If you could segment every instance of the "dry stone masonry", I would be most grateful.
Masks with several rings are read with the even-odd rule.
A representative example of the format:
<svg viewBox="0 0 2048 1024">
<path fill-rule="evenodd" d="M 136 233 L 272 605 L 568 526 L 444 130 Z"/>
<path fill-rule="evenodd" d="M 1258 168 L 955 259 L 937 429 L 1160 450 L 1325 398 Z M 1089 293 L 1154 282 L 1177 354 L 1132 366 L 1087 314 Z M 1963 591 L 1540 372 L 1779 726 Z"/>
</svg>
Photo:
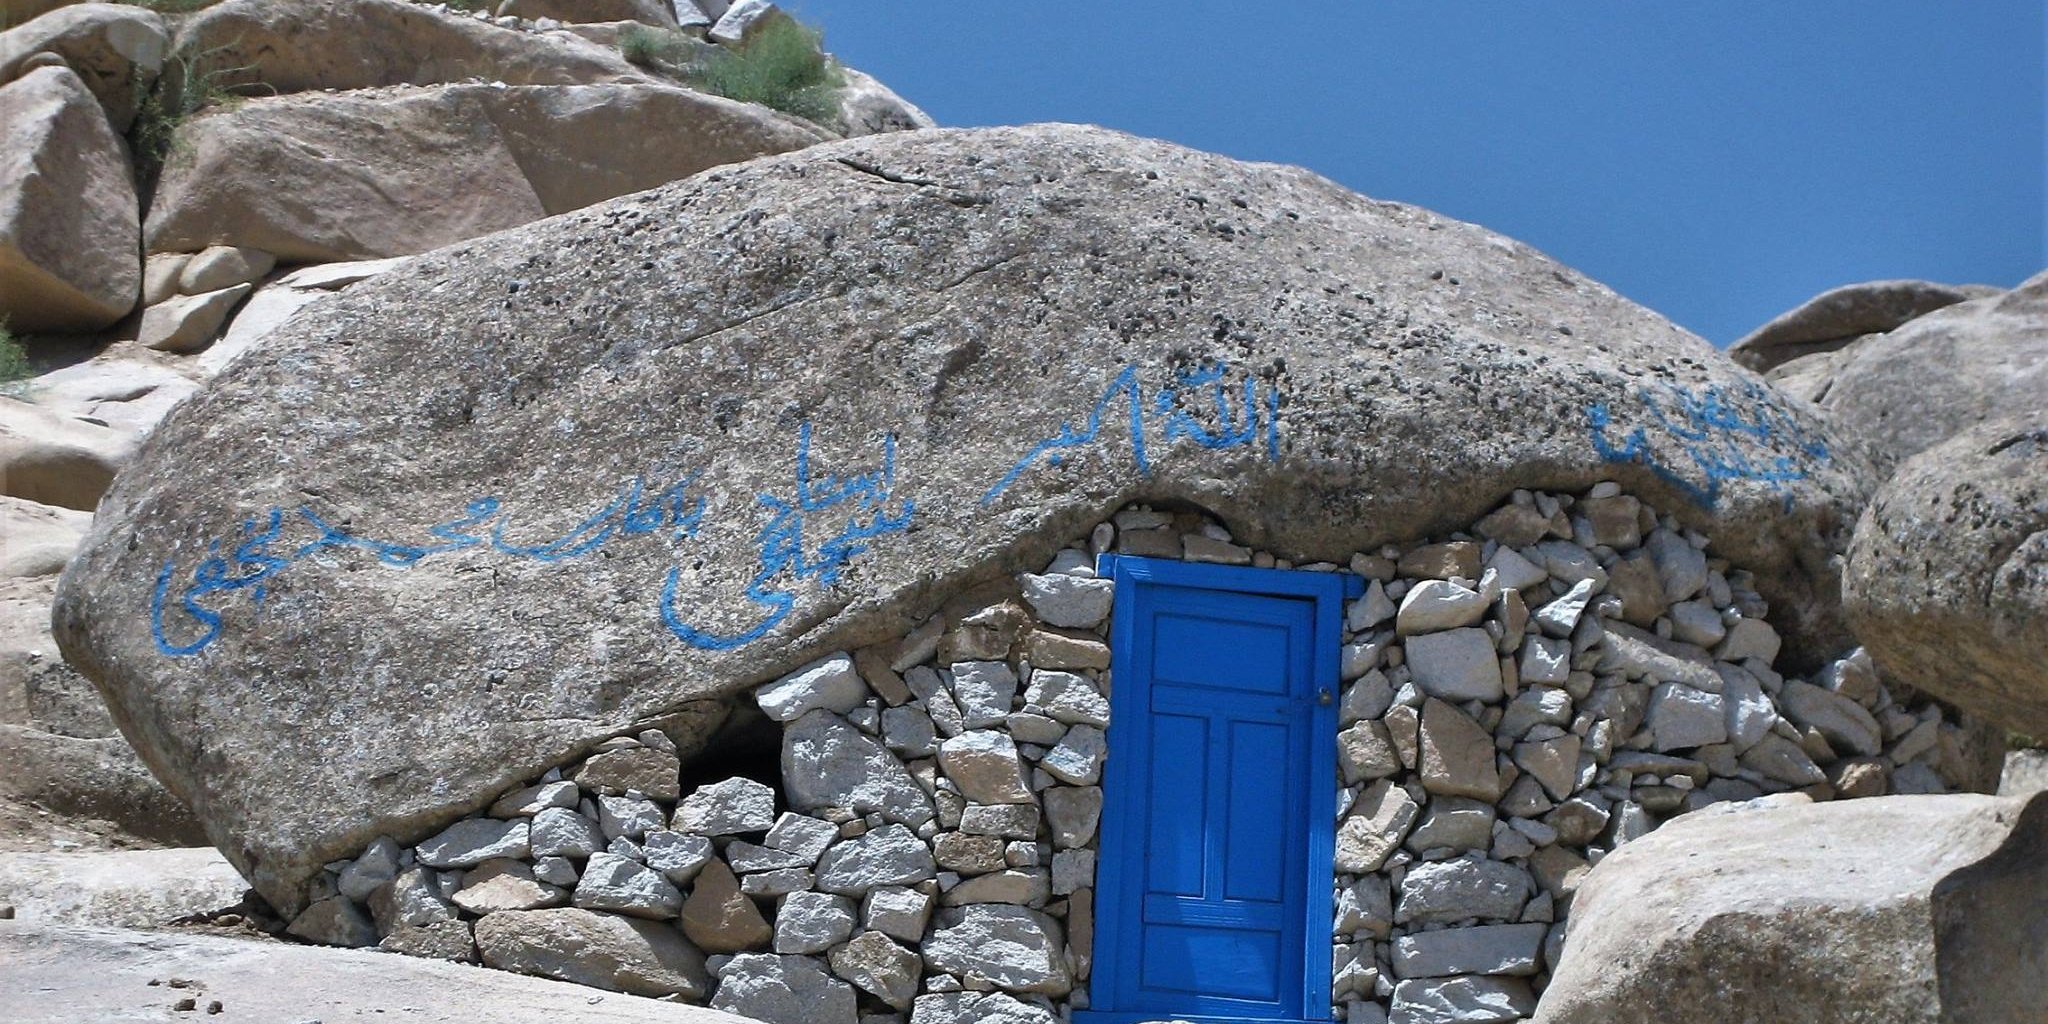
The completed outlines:
<svg viewBox="0 0 2048 1024">
<path fill-rule="evenodd" d="M 1300 567 L 1236 543 L 1227 529 L 1201 513 L 1132 506 L 1071 541 L 1043 571 L 961 598 L 899 639 L 822 658 L 756 689 L 726 729 L 764 725 L 779 733 L 779 764 L 721 777 L 732 755 L 690 758 L 659 728 L 614 738 L 408 849 L 386 838 L 315 877 L 292 931 L 305 939 L 468 961 L 625 992 L 696 1002 L 777 1023 L 1057 1021 L 1088 1005 L 1102 771 L 1109 752 L 1112 583 L 1094 568 L 1103 553 L 1360 575 L 1366 592 L 1346 609 L 1339 724 L 1331 1011 L 1340 1022 L 1513 1021 L 1529 1014 L 1557 963 L 1573 895 L 1590 865 L 1683 812 L 1779 793 L 1812 800 L 1983 787 L 1998 746 L 1936 703 L 1887 690 L 1859 650 L 1803 680 L 1773 670 L 1780 643 L 1748 575 L 1715 555 L 1706 539 L 1609 483 L 1578 497 L 1525 491 L 1450 538 Z"/>
</svg>

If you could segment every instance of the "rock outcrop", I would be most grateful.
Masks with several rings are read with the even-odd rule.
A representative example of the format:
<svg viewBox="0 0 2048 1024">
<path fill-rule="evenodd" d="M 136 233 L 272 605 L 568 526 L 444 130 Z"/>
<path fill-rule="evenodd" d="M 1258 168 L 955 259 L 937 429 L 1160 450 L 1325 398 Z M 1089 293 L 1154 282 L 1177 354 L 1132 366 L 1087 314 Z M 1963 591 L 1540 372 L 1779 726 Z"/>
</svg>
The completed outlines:
<svg viewBox="0 0 2048 1024">
<path fill-rule="evenodd" d="M 141 284 L 138 251 L 139 214 L 125 149 L 93 94 L 76 72 L 60 64 L 40 66 L 0 86 L 0 311 L 13 331 L 91 331 L 109 326 L 132 309 Z"/>
<path fill-rule="evenodd" d="M 1886 333 L 1868 335 L 1838 350 L 1795 359 L 1772 370 L 1770 376 L 1781 387 L 1820 406 L 1844 434 L 1868 444 L 1881 472 L 1969 427 L 2000 415 L 2048 409 L 2048 274 L 2042 274 L 2008 292 L 1955 303 L 1917 317 Z"/>
<path fill-rule="evenodd" d="M 174 34 L 172 57 L 221 87 L 260 86 L 260 93 L 281 94 L 325 90 L 359 90 L 386 86 L 443 84 L 479 80 L 515 85 L 553 85 L 654 81 L 651 75 L 626 62 L 617 52 L 566 33 L 532 33 L 399 0 L 352 0 L 344 5 L 313 0 L 225 0 L 184 21 Z"/>
<path fill-rule="evenodd" d="M 713 166 L 801 148 L 827 138 L 823 130 L 765 109 L 665 84 L 535 85 L 472 84 L 300 94 L 253 100 L 182 124 L 149 216 L 146 233 L 152 252 L 196 251 L 213 244 L 258 248 L 288 263 L 343 261 L 414 254 L 683 178 Z"/>
<path fill-rule="evenodd" d="M 1730 1021 L 1824 1024 L 1847 1020 L 2012 1023 L 2036 1019 L 2048 993 L 2048 949 L 2038 938 L 2048 905 L 2048 797 L 2018 800 L 1961 794 L 1710 811 L 1687 816 L 1607 857 L 1587 876 L 1577 895 L 1560 966 L 1535 1015 L 1539 1024 L 1720 1024 Z"/>
<path fill-rule="evenodd" d="M 1844 609 L 1880 667 L 1892 676 L 1974 711 L 2011 731 L 2048 737 L 2048 562 L 2048 393 L 2043 408 L 2035 413 L 1997 418 L 1967 430 L 1906 461 L 1874 497 L 1856 529 L 1844 575 Z"/>
<path fill-rule="evenodd" d="M 1217 512 L 1241 540 L 1296 559 L 1328 558 L 1469 523 L 1519 486 L 1582 488 L 1609 477 L 1714 537 L 1729 559 L 1752 570 L 1792 664 L 1842 650 L 1829 564 L 1862 497 L 1862 471 L 1818 422 L 1678 328 L 1512 241 L 1408 207 L 1370 201 L 1299 170 L 1249 165 L 1092 129 L 1051 127 L 878 136 L 753 162 L 428 256 L 307 310 L 170 416 L 108 498 L 62 588 L 56 619 L 65 654 L 104 687 L 117 720 L 267 897 L 291 907 L 310 872 L 370 840 L 364 821 L 411 842 L 603 738 L 691 701 L 726 696 L 825 654 L 908 628 L 948 593 L 1043 562 L 1061 536 L 1137 498 L 1196 502 Z"/>
<path fill-rule="evenodd" d="M 1865 335 L 1887 333 L 1918 317 L 1956 303 L 1997 294 L 1999 290 L 1980 286 L 1956 286 L 1916 280 L 1885 280 L 1848 285 L 1829 290 L 1788 311 L 1729 346 L 1728 355 L 1739 364 L 1763 374 L 1801 357 L 1838 350 Z"/>
<path fill-rule="evenodd" d="M 14 79 L 38 53 L 52 55 L 79 75 L 84 85 L 100 100 L 110 125 L 117 133 L 129 130 L 144 96 L 152 88 L 163 65 L 169 41 L 162 17 L 153 11 L 137 6 L 109 3 L 90 3 L 73 5 L 0 33 L 0 83 Z"/>
</svg>

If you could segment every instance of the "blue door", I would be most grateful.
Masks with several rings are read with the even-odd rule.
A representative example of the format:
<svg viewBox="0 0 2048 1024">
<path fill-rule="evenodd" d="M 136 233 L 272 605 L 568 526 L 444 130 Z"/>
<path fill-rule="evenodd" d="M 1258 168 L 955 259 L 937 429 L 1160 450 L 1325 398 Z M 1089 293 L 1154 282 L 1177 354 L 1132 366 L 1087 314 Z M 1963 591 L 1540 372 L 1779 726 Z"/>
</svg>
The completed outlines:
<svg viewBox="0 0 2048 1024">
<path fill-rule="evenodd" d="M 1327 1021 L 1330 1002 L 1335 710 L 1342 602 L 1350 577 L 1116 557 L 1103 560 L 1116 582 L 1111 714 L 1090 1013 L 1077 1017 L 1095 1024 L 1160 1019 L 1271 1021 Z"/>
</svg>

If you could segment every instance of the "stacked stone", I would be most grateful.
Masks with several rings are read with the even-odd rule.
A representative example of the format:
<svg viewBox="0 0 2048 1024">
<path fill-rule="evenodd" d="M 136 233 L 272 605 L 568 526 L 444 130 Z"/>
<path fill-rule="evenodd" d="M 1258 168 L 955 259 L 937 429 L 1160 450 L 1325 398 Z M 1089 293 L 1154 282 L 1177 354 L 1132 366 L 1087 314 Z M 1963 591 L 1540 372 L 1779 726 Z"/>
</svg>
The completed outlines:
<svg viewBox="0 0 2048 1024">
<path fill-rule="evenodd" d="M 1349 1022 L 1513 1021 L 1530 1013 L 1559 950 L 1572 893 L 1590 864 L 1680 812 L 1794 790 L 1814 799 L 1942 790 L 1971 775 L 1971 736 L 1938 705 L 1904 706 L 1886 691 L 1860 650 L 1831 665 L 1811 682 L 1784 678 L 1771 668 L 1780 644 L 1749 576 L 1709 554 L 1707 540 L 1607 483 L 1580 497 L 1524 492 L 1450 540 L 1354 556 L 1348 568 L 1369 580 L 1366 595 L 1348 608 L 1342 668 L 1333 1015 Z"/>
<path fill-rule="evenodd" d="M 604 741 L 589 758 L 553 771 L 411 849 L 382 838 L 355 860 L 330 863 L 290 930 L 309 940 L 470 961 L 635 994 L 682 999 L 769 1021 L 804 1022 L 1008 1020 L 1049 1024 L 1086 1000 L 1074 987 L 1089 975 L 1092 897 L 1108 709 L 1110 581 L 1097 579 L 1084 541 L 986 604 L 936 616 L 899 642 L 826 657 L 755 691 L 760 711 L 783 725 L 782 789 L 735 777 L 682 794 L 676 746 L 659 730 Z M 1107 524 L 1095 534 L 1098 552 L 1114 533 Z"/>
<path fill-rule="evenodd" d="M 1109 715 L 1111 581 L 1095 576 L 1100 553 L 1360 575 L 1366 594 L 1346 607 L 1340 700 L 1332 1016 L 1348 1022 L 1512 1021 L 1530 1012 L 1562 944 L 1562 924 L 1581 875 L 1608 852 L 1685 810 L 1794 790 L 1811 799 L 1945 790 L 1973 777 L 1973 738 L 1937 704 L 1892 696 L 1859 650 L 1805 682 L 1772 670 L 1779 643 L 1748 575 L 1709 555 L 1706 540 L 1605 483 L 1581 498 L 1525 492 L 1451 539 L 1300 566 L 1235 543 L 1227 530 L 1201 514 L 1129 507 L 1058 553 L 1045 570 L 960 598 L 902 639 L 824 658 L 754 691 L 754 703 L 783 729 L 779 787 L 736 776 L 683 793 L 676 747 L 659 730 L 616 738 L 410 849 L 383 838 L 356 859 L 329 864 L 291 930 L 306 939 L 464 960 L 621 991 L 700 1002 L 765 1021 L 959 1024 L 990 1019 L 1047 1024 L 1088 1006 L 1094 877 Z"/>
</svg>

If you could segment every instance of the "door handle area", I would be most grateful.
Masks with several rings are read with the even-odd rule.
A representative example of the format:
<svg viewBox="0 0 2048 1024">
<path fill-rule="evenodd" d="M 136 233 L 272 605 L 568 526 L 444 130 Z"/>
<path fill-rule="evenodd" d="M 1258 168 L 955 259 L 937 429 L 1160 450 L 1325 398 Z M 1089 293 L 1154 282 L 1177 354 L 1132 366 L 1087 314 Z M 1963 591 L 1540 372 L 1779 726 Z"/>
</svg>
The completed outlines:
<svg viewBox="0 0 2048 1024">
<path fill-rule="evenodd" d="M 1317 703 L 1321 706 L 1330 706 L 1333 702 L 1333 696 L 1331 690 L 1327 688 L 1319 688 L 1317 696 Z"/>
</svg>

